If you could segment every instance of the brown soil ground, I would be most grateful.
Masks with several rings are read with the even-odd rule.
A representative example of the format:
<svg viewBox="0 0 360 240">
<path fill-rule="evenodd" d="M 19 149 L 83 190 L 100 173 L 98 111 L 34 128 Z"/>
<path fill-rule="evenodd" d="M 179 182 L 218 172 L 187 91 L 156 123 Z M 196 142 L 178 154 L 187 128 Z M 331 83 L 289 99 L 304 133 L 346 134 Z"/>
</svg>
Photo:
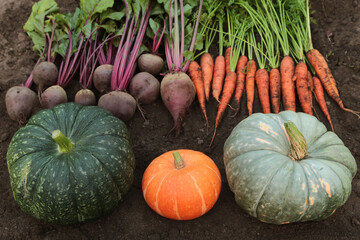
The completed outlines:
<svg viewBox="0 0 360 240">
<path fill-rule="evenodd" d="M 31 49 L 32 44 L 22 28 L 31 11 L 31 7 L 34 1 L 26 0 L 0 0 L 0 160 L 0 239 L 358 239 L 360 235 L 360 174 L 356 175 L 353 182 L 353 190 L 348 202 L 333 215 L 324 221 L 284 225 L 280 226 L 262 223 L 250 216 L 237 206 L 227 183 L 222 159 L 224 142 L 235 125 L 247 116 L 244 99 L 240 114 L 234 118 L 229 117 L 230 110 L 228 110 L 220 127 L 212 148 L 208 147 L 212 135 L 206 135 L 206 131 L 198 102 L 194 102 L 184 122 L 181 137 L 165 137 L 172 126 L 172 119 L 160 99 L 144 108 L 151 123 L 145 125 L 139 111 L 128 124 L 132 137 L 137 163 L 133 188 L 115 211 L 110 215 L 89 223 L 68 227 L 50 225 L 23 214 L 13 199 L 6 162 L 6 153 L 11 138 L 20 126 L 15 122 L 10 120 L 6 113 L 4 100 L 6 92 L 10 87 L 24 82 L 34 66 L 37 56 Z M 182 222 L 169 220 L 158 215 L 147 206 L 142 196 L 141 187 L 142 174 L 153 159 L 166 151 L 181 148 L 187 148 L 202 151 L 213 159 L 221 171 L 223 183 L 221 194 L 217 203 L 210 212 L 195 220 Z M 352 109 L 360 110 L 360 0 L 321 0 L 312 2 L 317 22 L 313 27 L 314 46 L 326 56 L 337 81 L 340 93 L 346 106 Z M 333 121 L 336 132 L 353 154 L 359 164 L 360 158 L 360 123 L 356 116 L 341 111 L 334 101 L 327 97 L 327 102 Z M 207 107 L 210 124 L 214 125 L 217 103 L 212 99 Z M 78 4 L 76 0 L 63 0 L 58 3 L 64 11 L 71 10 Z M 330 127 L 320 110 L 316 107 L 320 120 Z M 256 97 L 254 111 L 260 112 L 260 101 Z M 73 92 L 70 88 L 79 88 L 76 83 L 67 90 Z M 74 98 L 72 93 L 69 100 Z"/>
</svg>

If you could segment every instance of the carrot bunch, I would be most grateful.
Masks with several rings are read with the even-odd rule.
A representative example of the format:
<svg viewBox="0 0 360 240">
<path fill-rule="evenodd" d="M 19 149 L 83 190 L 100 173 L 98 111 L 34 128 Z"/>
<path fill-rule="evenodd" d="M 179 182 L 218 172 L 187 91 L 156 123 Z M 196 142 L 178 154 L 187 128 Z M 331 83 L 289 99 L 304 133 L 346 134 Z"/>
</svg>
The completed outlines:
<svg viewBox="0 0 360 240">
<path fill-rule="evenodd" d="M 215 14 L 222 3 L 220 0 L 215 1 L 205 1 L 206 8 L 205 9 L 206 13 L 206 17 L 200 22 L 202 26 L 199 32 L 199 35 L 202 39 L 204 43 L 205 48 L 201 53 L 194 57 L 189 66 L 189 75 L 193 82 L 195 86 L 197 95 L 206 123 L 207 128 L 208 130 L 208 119 L 206 111 L 206 103 L 209 99 L 210 91 L 210 86 L 213 78 L 214 66 L 214 61 L 212 56 L 209 52 L 209 49 L 216 35 L 216 31 L 214 31 L 214 27 L 218 24 L 214 22 Z M 194 60 L 201 54 L 200 65 Z"/>
<path fill-rule="evenodd" d="M 217 0 L 208 2 L 210 9 L 202 24 L 201 34 L 204 38 L 205 51 L 201 52 L 200 65 L 195 62 L 191 63 L 189 70 L 193 70 L 192 78 L 196 86 L 199 102 L 207 122 L 205 104 L 210 98 L 210 91 L 215 100 L 219 103 L 215 121 L 215 127 L 211 145 L 227 107 L 232 102 L 234 113 L 233 117 L 237 115 L 240 109 L 240 99 L 246 90 L 247 111 L 250 116 L 253 112 L 254 99 L 257 92 L 264 113 L 278 113 L 282 110 L 296 111 L 296 100 L 300 103 L 303 112 L 312 115 L 315 110 L 313 104 L 313 93 L 319 105 L 329 122 L 332 130 L 334 130 L 325 100 L 324 89 L 333 100 L 344 110 L 360 116 L 360 113 L 345 107 L 342 101 L 333 76 L 325 59 L 318 50 L 313 48 L 311 35 L 310 22 L 309 0 L 300 1 L 296 0 L 256 0 L 252 1 L 240 0 L 228 2 Z M 219 41 L 219 55 L 214 59 L 209 53 L 209 48 L 217 33 Z M 227 32 L 223 31 L 223 23 L 227 24 Z M 227 47 L 224 56 L 223 51 L 224 46 Z"/>
<path fill-rule="evenodd" d="M 235 9 L 233 8 L 228 8 L 226 9 L 228 28 L 228 47 L 225 53 L 225 71 L 226 75 L 224 85 L 223 87 L 215 122 L 215 127 L 213 137 L 210 144 L 211 145 L 215 137 L 217 129 L 221 121 L 226 109 L 230 102 L 235 91 L 235 88 L 241 88 L 241 86 L 237 86 L 237 78 L 238 74 L 236 72 L 238 66 L 238 62 L 241 51 L 242 41 L 237 40 L 236 36 L 244 36 L 246 28 L 238 26 L 242 26 L 234 13 Z M 244 59 L 240 64 L 239 68 L 241 68 L 244 63 Z M 241 82 L 238 84 L 242 84 Z"/>
</svg>

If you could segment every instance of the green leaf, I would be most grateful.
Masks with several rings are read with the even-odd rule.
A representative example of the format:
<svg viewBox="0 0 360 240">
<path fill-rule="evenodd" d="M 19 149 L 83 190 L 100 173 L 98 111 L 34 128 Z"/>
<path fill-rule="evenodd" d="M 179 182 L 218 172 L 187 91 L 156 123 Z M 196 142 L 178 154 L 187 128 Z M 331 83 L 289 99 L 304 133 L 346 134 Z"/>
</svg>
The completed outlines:
<svg viewBox="0 0 360 240">
<path fill-rule="evenodd" d="M 82 32 L 83 32 L 86 38 L 89 38 L 92 32 L 92 23 L 90 22 L 82 28 Z"/>
<path fill-rule="evenodd" d="M 194 52 L 192 51 L 187 51 L 189 50 L 185 51 L 184 50 L 183 55 L 185 59 L 185 61 L 190 60 L 194 58 Z"/>
<path fill-rule="evenodd" d="M 104 24 L 98 25 L 99 28 L 103 28 L 107 33 L 115 33 L 117 29 L 117 26 L 115 21 L 109 20 L 111 21 L 108 21 Z"/>
<path fill-rule="evenodd" d="M 28 32 L 28 34 L 32 40 L 34 45 L 33 48 L 34 51 L 39 51 L 37 52 L 42 53 L 45 45 L 45 35 L 34 31 L 30 31 L 32 32 Z"/>
<path fill-rule="evenodd" d="M 24 30 L 27 32 L 33 31 L 37 29 L 38 30 L 42 30 L 42 27 L 44 23 L 45 16 L 58 11 L 60 9 L 59 8 L 57 4 L 54 0 L 41 0 L 33 5 L 31 14 L 24 26 Z"/>
<path fill-rule="evenodd" d="M 102 22 L 106 20 L 112 20 L 119 21 L 126 15 L 126 11 L 124 7 L 123 10 L 121 12 L 117 12 L 111 9 L 109 9 L 101 14 L 100 17 L 100 22 Z"/>
<path fill-rule="evenodd" d="M 155 3 L 155 6 L 152 7 L 150 15 L 153 16 L 163 15 L 165 12 L 164 8 L 159 4 Z"/>
<path fill-rule="evenodd" d="M 109 8 L 113 7 L 114 3 L 114 0 L 80 0 L 80 8 L 83 12 L 87 19 L 89 15 L 91 17 L 98 13 L 100 14 L 101 13 L 105 11 Z"/>
</svg>

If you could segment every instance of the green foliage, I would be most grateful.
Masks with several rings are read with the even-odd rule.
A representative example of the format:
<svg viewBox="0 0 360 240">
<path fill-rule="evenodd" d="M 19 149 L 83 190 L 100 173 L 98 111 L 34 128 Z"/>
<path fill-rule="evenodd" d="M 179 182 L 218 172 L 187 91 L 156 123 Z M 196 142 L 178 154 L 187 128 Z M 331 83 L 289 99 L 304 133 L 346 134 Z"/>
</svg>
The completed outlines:
<svg viewBox="0 0 360 240">
<path fill-rule="evenodd" d="M 46 23 L 46 17 L 52 14 L 58 12 L 59 8 L 57 4 L 54 0 L 41 0 L 33 5 L 31 14 L 24 26 L 24 29 L 32 40 L 34 45 L 32 50 L 39 52 L 40 55 L 44 51 L 45 45 L 45 39 L 46 35 L 44 34 L 51 32 L 52 28 L 48 27 L 48 20 Z"/>
</svg>

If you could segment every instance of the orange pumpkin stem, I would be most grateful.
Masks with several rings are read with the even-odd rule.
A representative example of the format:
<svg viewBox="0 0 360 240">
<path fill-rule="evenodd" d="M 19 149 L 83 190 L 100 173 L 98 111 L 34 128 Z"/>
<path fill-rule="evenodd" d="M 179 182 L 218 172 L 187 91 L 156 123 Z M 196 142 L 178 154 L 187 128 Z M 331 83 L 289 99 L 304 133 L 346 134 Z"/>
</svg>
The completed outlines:
<svg viewBox="0 0 360 240">
<path fill-rule="evenodd" d="M 173 154 L 174 158 L 174 162 L 175 168 L 179 170 L 180 169 L 181 169 L 185 167 L 185 163 L 184 161 L 180 155 L 178 151 L 174 151 Z"/>
</svg>

